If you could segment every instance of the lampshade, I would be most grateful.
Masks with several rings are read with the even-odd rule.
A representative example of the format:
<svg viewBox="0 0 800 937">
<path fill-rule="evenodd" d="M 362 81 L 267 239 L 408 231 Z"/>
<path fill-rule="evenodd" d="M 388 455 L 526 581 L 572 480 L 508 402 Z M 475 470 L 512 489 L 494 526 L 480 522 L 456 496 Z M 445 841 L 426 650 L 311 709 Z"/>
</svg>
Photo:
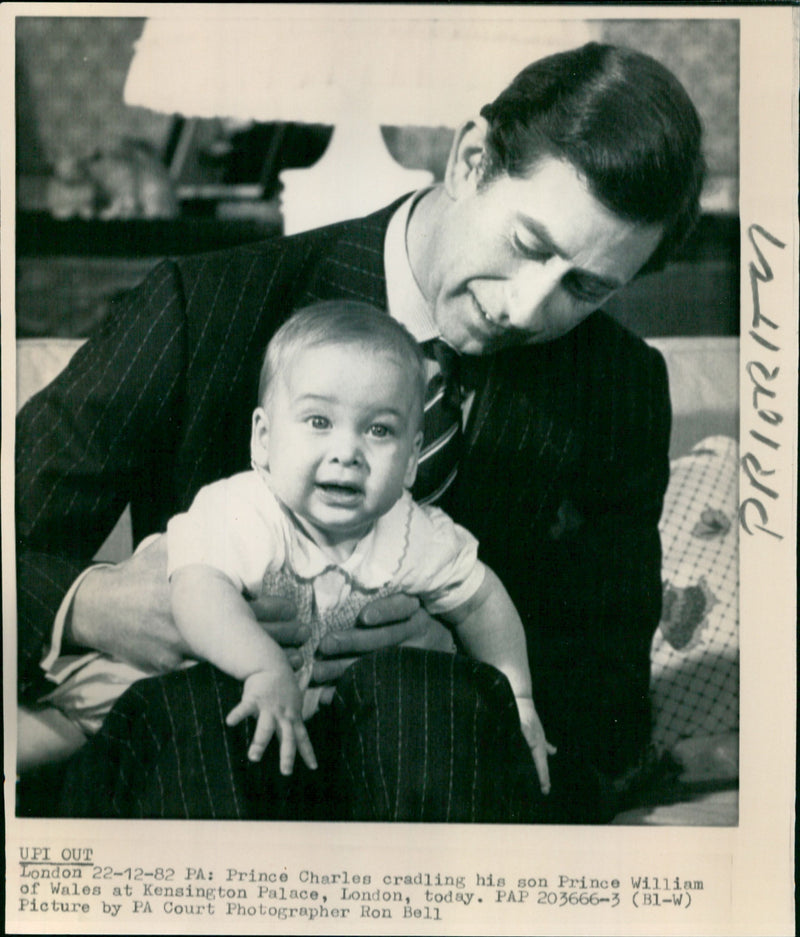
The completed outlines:
<svg viewBox="0 0 800 937">
<path fill-rule="evenodd" d="M 426 173 L 381 184 L 379 176 L 390 172 L 387 151 L 382 168 L 364 165 L 368 152 L 384 147 L 376 132 L 379 125 L 453 127 L 474 114 L 532 60 L 593 39 L 594 29 L 587 21 L 545 21 L 512 7 L 500 7 L 491 15 L 461 7 L 457 14 L 440 7 L 364 7 L 268 5 L 250 9 L 237 7 L 229 17 L 149 18 L 138 43 L 125 88 L 125 103 L 190 117 L 223 117 L 264 122 L 281 121 L 332 124 L 337 127 L 330 149 L 342 149 L 340 128 L 349 127 L 347 148 L 342 150 L 335 180 L 328 181 L 305 201 L 317 200 L 315 223 L 375 208 L 389 199 L 431 179 Z M 343 206 L 326 210 L 335 201 Z"/>
<path fill-rule="evenodd" d="M 593 27 L 585 21 L 541 21 L 502 7 L 493 18 L 473 16 L 463 7 L 458 18 L 427 8 L 424 15 L 411 9 L 366 17 L 349 8 L 318 6 L 312 16 L 293 15 L 291 6 L 279 6 L 256 17 L 240 13 L 238 18 L 148 19 L 138 44 L 125 89 L 125 103 L 191 116 L 335 124 L 350 117 L 385 125 L 455 126 L 495 96 L 520 69 L 541 56 L 582 44 L 593 37 Z"/>
</svg>

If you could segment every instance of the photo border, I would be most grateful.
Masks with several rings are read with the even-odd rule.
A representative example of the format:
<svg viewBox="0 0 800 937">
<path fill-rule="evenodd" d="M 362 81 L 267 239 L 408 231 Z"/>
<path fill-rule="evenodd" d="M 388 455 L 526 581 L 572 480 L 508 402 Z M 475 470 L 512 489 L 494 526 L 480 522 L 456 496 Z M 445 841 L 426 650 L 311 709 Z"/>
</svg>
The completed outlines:
<svg viewBox="0 0 800 937">
<path fill-rule="evenodd" d="M 797 185 L 797 10 L 787 6 L 547 6 L 523 8 L 544 18 L 658 19 L 739 18 L 741 31 L 740 162 L 741 274 L 740 438 L 742 446 L 740 557 L 741 577 L 741 763 L 739 827 L 727 828 L 616 827 L 493 827 L 344 824 L 238 823 L 223 821 L 96 821 L 27 819 L 14 817 L 14 784 L 6 783 L 7 930 L 19 933 L 187 933 L 412 933 L 535 934 L 649 934 L 736 935 L 790 933 L 794 922 L 794 874 L 797 416 L 798 254 Z M 413 874 L 433 864 L 449 875 L 493 877 L 489 891 L 512 891 L 520 879 L 598 875 L 623 881 L 642 876 L 705 883 L 691 907 L 553 908 L 504 900 L 462 907 L 452 901 L 441 919 L 364 920 L 357 928 L 353 919 L 281 920 L 147 914 L 115 919 L 108 912 L 82 916 L 55 914 L 21 916 L 13 910 L 24 885 L 21 849 L 90 850 L 92 866 L 115 869 L 196 868 L 224 876 L 226 868 L 372 876 Z M 3 382 L 2 516 L 4 652 L 6 661 L 15 660 L 14 556 L 12 435 L 14 396 L 13 316 L 2 316 Z M 13 20 L 20 15 L 149 15 L 149 4 L 10 4 L 0 7 L 3 127 L 13 128 Z M 14 135 L 4 132 L 1 153 L 2 309 L 14 309 Z M 14 778 L 14 677 L 7 666 L 4 681 L 6 779 Z M 755 375 L 774 396 L 754 399 Z M 213 6 L 209 15 L 230 15 L 236 6 Z M 763 417 L 765 411 L 781 415 L 777 424 Z M 487 5 L 468 7 L 473 15 Z"/>
</svg>

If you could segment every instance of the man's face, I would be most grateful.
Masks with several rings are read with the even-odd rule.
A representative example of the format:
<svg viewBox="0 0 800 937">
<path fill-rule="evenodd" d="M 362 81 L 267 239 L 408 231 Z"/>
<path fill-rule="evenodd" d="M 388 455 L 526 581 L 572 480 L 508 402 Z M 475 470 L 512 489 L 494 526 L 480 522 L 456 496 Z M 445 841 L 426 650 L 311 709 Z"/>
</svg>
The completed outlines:
<svg viewBox="0 0 800 937">
<path fill-rule="evenodd" d="M 313 346 L 296 352 L 275 377 L 265 406 L 254 411 L 251 447 L 254 462 L 269 472 L 272 490 L 305 524 L 310 535 L 320 544 L 334 546 L 363 537 L 377 518 L 388 511 L 414 479 L 421 440 L 418 393 L 408 367 L 387 352 L 375 352 L 357 345 Z"/>
<path fill-rule="evenodd" d="M 481 355 L 514 345 L 546 342 L 565 334 L 593 312 L 616 290 L 631 280 L 655 250 L 661 237 L 661 227 L 640 225 L 621 219 L 595 199 L 571 163 L 545 156 L 526 178 L 501 175 L 481 187 L 478 148 L 447 171 L 457 173 L 447 181 L 445 206 L 418 277 L 442 336 L 461 353 Z"/>
</svg>

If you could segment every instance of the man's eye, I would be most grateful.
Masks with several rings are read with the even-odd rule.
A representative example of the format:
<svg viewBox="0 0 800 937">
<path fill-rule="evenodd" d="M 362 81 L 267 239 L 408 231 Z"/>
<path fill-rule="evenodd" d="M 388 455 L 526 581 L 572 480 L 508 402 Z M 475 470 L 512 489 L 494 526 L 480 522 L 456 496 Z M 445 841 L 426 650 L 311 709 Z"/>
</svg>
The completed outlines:
<svg viewBox="0 0 800 937">
<path fill-rule="evenodd" d="M 553 254 L 537 243 L 531 243 L 524 240 L 516 233 L 513 236 L 513 244 L 516 251 L 521 255 L 527 259 L 542 262 L 548 260 Z"/>
<path fill-rule="evenodd" d="M 586 282 L 569 274 L 564 279 L 563 284 L 567 291 L 578 301 L 599 303 L 605 300 L 609 296 L 612 291 L 609 287 L 604 284 L 591 282 Z"/>
<path fill-rule="evenodd" d="M 330 428 L 331 424 L 329 419 L 323 416 L 317 415 L 312 415 L 305 420 L 311 427 L 313 429 L 318 430 L 322 430 Z"/>
</svg>

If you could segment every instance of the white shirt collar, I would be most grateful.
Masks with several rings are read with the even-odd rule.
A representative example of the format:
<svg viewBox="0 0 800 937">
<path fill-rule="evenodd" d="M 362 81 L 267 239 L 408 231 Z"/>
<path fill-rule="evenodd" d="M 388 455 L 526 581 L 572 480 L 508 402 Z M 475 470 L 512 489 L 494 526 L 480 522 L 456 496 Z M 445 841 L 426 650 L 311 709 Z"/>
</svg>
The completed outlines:
<svg viewBox="0 0 800 937">
<path fill-rule="evenodd" d="M 389 312 L 391 316 L 404 325 L 417 341 L 421 343 L 440 336 L 426 300 L 414 276 L 407 253 L 406 231 L 409 218 L 414 206 L 430 189 L 422 189 L 408 197 L 396 211 L 390 220 L 385 237 L 384 254 Z"/>
<path fill-rule="evenodd" d="M 275 499 L 287 517 L 285 545 L 290 566 L 300 579 L 313 580 L 331 568 L 339 569 L 356 585 L 367 590 L 376 590 L 390 583 L 397 575 L 407 554 L 410 520 L 414 504 L 407 490 L 389 511 L 377 519 L 371 530 L 357 544 L 352 554 L 343 562 L 335 562 L 306 533 L 292 511 Z"/>
</svg>

